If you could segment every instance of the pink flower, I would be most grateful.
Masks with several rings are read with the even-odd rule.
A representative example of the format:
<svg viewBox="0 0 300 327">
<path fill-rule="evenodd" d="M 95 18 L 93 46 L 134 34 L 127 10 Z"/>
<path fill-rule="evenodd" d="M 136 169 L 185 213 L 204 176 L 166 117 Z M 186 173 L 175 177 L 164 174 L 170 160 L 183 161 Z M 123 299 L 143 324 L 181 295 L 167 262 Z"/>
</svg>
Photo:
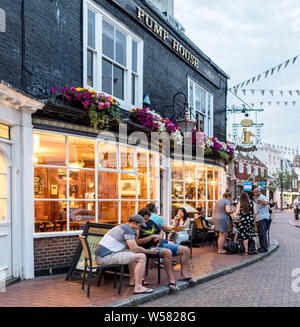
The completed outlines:
<svg viewBox="0 0 300 327">
<path fill-rule="evenodd" d="M 106 108 L 110 109 L 109 108 L 111 107 L 111 103 L 110 102 L 106 102 L 105 104 Z"/>
<path fill-rule="evenodd" d="M 104 109 L 104 105 L 106 105 L 102 102 L 99 102 L 98 107 L 99 110 L 103 110 Z"/>
</svg>

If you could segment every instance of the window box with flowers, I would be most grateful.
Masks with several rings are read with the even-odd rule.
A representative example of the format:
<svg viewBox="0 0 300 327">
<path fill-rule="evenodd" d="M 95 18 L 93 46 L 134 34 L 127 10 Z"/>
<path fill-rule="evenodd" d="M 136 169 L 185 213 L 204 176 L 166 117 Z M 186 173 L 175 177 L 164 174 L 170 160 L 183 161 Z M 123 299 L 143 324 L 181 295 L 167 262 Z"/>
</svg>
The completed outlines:
<svg viewBox="0 0 300 327">
<path fill-rule="evenodd" d="M 164 118 L 157 113 L 152 111 L 148 108 L 138 108 L 130 110 L 130 117 L 133 122 L 143 126 L 144 127 L 151 129 L 152 132 L 157 132 L 159 133 L 168 132 L 174 140 L 176 144 L 183 144 L 183 137 L 179 127 L 167 118 Z"/>
<path fill-rule="evenodd" d="M 88 90 L 87 88 L 77 88 L 68 86 L 63 88 L 59 91 L 53 87 L 51 90 L 52 96 L 51 100 L 56 103 L 66 104 L 71 107 L 87 110 L 90 119 L 90 123 L 93 128 L 97 129 L 108 130 L 111 122 L 120 123 L 120 118 L 119 109 L 120 111 L 119 103 L 113 98 L 102 93 L 99 94 L 95 91 Z"/>
<path fill-rule="evenodd" d="M 199 131 L 196 128 L 192 133 L 192 143 L 196 146 L 204 147 L 203 148 L 204 152 L 204 156 L 209 157 L 217 157 L 223 160 L 227 164 L 228 164 L 232 163 L 235 157 L 235 151 L 233 147 L 229 144 L 227 144 L 218 140 L 217 138 L 213 137 L 207 137 L 203 132 Z"/>
</svg>

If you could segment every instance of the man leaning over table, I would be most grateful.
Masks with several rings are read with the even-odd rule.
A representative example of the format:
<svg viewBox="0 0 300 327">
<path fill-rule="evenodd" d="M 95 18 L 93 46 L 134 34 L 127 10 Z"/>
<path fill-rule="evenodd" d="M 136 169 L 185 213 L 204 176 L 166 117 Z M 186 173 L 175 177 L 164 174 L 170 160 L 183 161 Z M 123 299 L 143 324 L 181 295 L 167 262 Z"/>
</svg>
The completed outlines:
<svg viewBox="0 0 300 327">
<path fill-rule="evenodd" d="M 119 225 L 107 232 L 101 240 L 95 253 L 96 261 L 101 265 L 128 264 L 130 276 L 130 286 L 134 286 L 134 294 L 152 293 L 154 289 L 147 288 L 142 285 L 142 282 L 145 270 L 146 262 L 146 254 L 153 255 L 157 255 L 158 249 L 156 248 L 148 250 L 137 245 L 135 238 L 135 232 L 141 229 L 142 226 L 146 226 L 143 218 L 139 215 L 131 216 L 127 224 Z"/>
</svg>

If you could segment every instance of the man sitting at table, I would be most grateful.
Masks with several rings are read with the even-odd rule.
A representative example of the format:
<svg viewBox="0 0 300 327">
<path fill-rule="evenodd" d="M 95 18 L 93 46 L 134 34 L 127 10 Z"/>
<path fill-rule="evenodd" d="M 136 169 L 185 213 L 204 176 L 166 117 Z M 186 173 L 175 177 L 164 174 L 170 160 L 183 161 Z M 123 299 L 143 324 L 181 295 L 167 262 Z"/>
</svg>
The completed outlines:
<svg viewBox="0 0 300 327">
<path fill-rule="evenodd" d="M 162 217 L 157 215 L 158 210 L 156 205 L 154 203 L 150 203 L 146 205 L 146 209 L 151 213 L 150 220 L 151 220 L 159 227 L 165 232 L 168 232 L 169 230 L 168 226 L 165 223 Z"/>
<path fill-rule="evenodd" d="M 158 252 L 157 248 L 146 249 L 137 245 L 135 238 L 135 234 L 142 226 L 146 227 L 143 217 L 139 215 L 131 216 L 127 224 L 119 225 L 107 232 L 100 242 L 95 254 L 96 261 L 101 265 L 128 264 L 130 275 L 130 286 L 134 286 L 134 294 L 153 293 L 152 289 L 143 287 L 142 282 L 145 270 L 146 262 L 146 258 L 145 254 L 152 255 L 156 255 Z"/>
<path fill-rule="evenodd" d="M 146 225 L 146 227 L 143 225 L 140 231 L 140 235 L 137 241 L 137 244 L 147 249 L 152 249 L 156 246 L 158 250 L 157 254 L 153 255 L 147 255 L 151 258 L 163 258 L 164 264 L 168 279 L 168 287 L 172 290 L 177 291 L 179 290 L 178 286 L 175 281 L 173 274 L 172 257 L 175 256 L 180 256 L 181 268 L 181 279 L 179 280 L 187 281 L 190 283 L 195 283 L 191 276 L 189 269 L 189 249 L 184 246 L 180 246 L 168 241 L 163 239 L 164 232 L 153 220 L 149 219 L 151 214 L 146 208 L 140 211 L 139 215 L 143 217 Z"/>
</svg>

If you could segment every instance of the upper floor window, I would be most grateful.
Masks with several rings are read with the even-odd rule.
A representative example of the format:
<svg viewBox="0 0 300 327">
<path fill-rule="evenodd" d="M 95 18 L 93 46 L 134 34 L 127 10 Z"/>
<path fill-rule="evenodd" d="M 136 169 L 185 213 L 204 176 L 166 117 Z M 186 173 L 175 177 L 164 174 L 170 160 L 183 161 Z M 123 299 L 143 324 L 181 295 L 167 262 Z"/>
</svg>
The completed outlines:
<svg viewBox="0 0 300 327">
<path fill-rule="evenodd" d="M 250 175 L 251 175 L 251 165 L 248 165 L 247 168 L 247 174 Z"/>
<path fill-rule="evenodd" d="M 197 128 L 205 133 L 208 137 L 213 137 L 213 95 L 208 92 L 204 89 L 196 82 L 189 78 L 188 81 L 189 86 L 188 88 L 189 104 L 191 108 L 192 106 L 192 111 L 195 116 L 197 120 Z"/>
<path fill-rule="evenodd" d="M 134 106 L 142 106 L 143 86 L 143 42 L 124 26 L 107 13 L 102 10 L 99 6 L 89 0 L 85 12 L 85 42 L 84 75 L 84 85 L 99 92 L 103 92 L 116 98 L 123 109 L 129 110 Z"/>
<path fill-rule="evenodd" d="M 244 164 L 240 162 L 239 165 L 239 171 L 240 173 L 244 173 Z"/>
</svg>

